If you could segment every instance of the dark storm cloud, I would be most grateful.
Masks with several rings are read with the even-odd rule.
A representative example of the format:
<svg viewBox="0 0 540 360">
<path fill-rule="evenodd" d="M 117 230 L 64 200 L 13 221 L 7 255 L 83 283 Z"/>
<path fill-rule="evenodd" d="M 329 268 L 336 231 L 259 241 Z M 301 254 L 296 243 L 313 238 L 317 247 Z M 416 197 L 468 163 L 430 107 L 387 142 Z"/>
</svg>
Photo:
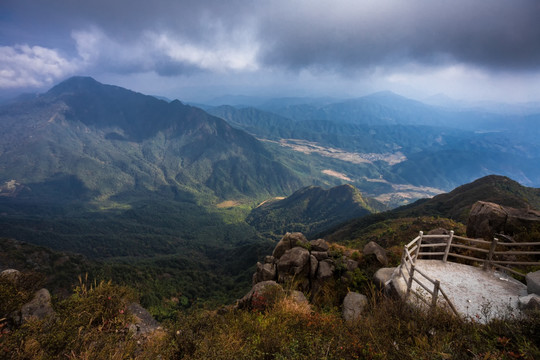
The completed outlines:
<svg viewBox="0 0 540 360">
<path fill-rule="evenodd" d="M 154 74 L 156 83 L 166 77 L 212 75 L 226 83 L 241 76 L 251 76 L 256 83 L 274 84 L 274 79 L 298 80 L 307 78 L 313 84 L 326 77 L 321 87 L 333 76 L 339 81 L 371 78 L 372 83 L 409 84 L 413 79 L 419 87 L 431 86 L 435 77 L 440 83 L 461 82 L 475 76 L 470 82 L 504 77 L 506 84 L 522 84 L 526 74 L 540 74 L 540 1 L 534 0 L 297 0 L 250 1 L 246 0 L 96 0 L 90 1 L 68 0 L 1 0 L 0 9 L 0 88 L 48 85 L 67 76 L 78 73 L 126 76 L 141 74 Z M 494 88 L 492 82 L 485 88 Z"/>
<path fill-rule="evenodd" d="M 200 45 L 215 46 L 217 31 L 224 37 L 249 23 L 259 49 L 259 59 L 263 64 L 296 68 L 353 68 L 398 64 L 409 61 L 427 64 L 455 61 L 495 68 L 526 69 L 537 68 L 540 60 L 540 2 L 533 0 L 469 0 L 439 1 L 435 0 L 383 1 L 211 1 L 189 0 L 180 1 L 106 0 L 83 1 L 63 0 L 36 1 L 20 0 L 4 0 L 5 11 L 1 41 L 7 43 L 6 36 L 15 36 L 11 20 L 17 21 L 21 39 L 30 42 L 31 37 L 43 39 L 39 45 L 60 44 L 68 38 L 71 31 L 92 26 L 99 28 L 111 39 L 121 42 L 137 41 L 143 31 L 167 32 Z"/>
<path fill-rule="evenodd" d="M 351 2 L 316 2 L 317 6 L 305 11 L 286 11 L 276 10 L 269 16 L 262 18 L 260 33 L 265 45 L 260 58 L 265 64 L 279 65 L 296 68 L 328 66 L 338 68 L 343 67 L 347 70 L 369 66 L 397 65 L 409 62 L 431 65 L 460 62 L 493 69 L 518 70 L 534 70 L 540 67 L 540 2 L 519 0 L 459 1 L 395 1 Z"/>
</svg>

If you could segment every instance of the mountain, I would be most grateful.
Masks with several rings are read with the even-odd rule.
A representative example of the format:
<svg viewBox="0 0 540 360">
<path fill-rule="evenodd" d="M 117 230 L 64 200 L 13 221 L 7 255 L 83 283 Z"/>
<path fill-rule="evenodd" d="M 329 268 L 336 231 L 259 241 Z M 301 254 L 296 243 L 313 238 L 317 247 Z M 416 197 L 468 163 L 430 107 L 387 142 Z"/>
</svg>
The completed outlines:
<svg viewBox="0 0 540 360">
<path fill-rule="evenodd" d="M 350 161 L 362 158 L 366 167 L 363 171 L 376 175 L 370 179 L 383 179 L 397 187 L 407 185 L 447 190 L 490 174 L 509 176 L 528 186 L 540 186 L 540 147 L 536 139 L 540 136 L 539 115 L 507 115 L 480 110 L 455 108 L 451 109 L 435 107 L 388 92 L 382 92 L 360 98 L 329 103 L 325 101 L 300 103 L 274 102 L 272 106 L 238 108 L 223 106 L 206 109 L 211 113 L 226 120 L 234 126 L 255 135 L 259 138 L 273 141 L 297 151 Z M 358 176 L 347 171 L 343 163 L 334 162 L 333 170 L 344 174 L 364 193 L 383 195 L 373 192 L 372 185 L 362 181 L 367 175 Z M 371 159 L 384 160 L 378 162 Z"/>
<path fill-rule="evenodd" d="M 409 99 L 388 91 L 384 91 L 354 99 L 335 101 L 331 103 L 324 102 L 319 104 L 313 103 L 294 104 L 282 106 L 269 106 L 261 108 L 298 121 L 303 120 L 327 120 L 360 124 L 375 125 L 394 124 L 440 126 L 445 123 L 451 118 L 450 114 L 433 107 L 414 100 Z"/>
<path fill-rule="evenodd" d="M 478 201 L 485 201 L 516 208 L 530 208 L 540 209 L 540 189 L 523 186 L 510 178 L 502 176 L 491 175 L 476 180 L 470 183 L 460 186 L 448 193 L 441 194 L 429 199 L 423 199 L 415 202 L 386 212 L 375 214 L 352 220 L 327 232 L 325 237 L 332 241 L 349 241 L 358 237 L 367 228 L 390 220 L 407 218 L 412 219 L 423 217 L 445 218 L 466 224 L 469 212 L 473 204 Z"/>
<path fill-rule="evenodd" d="M 185 105 L 176 99 L 170 103 L 114 86 L 104 85 L 90 78 L 74 77 L 63 82 L 37 98 L 0 107 L 0 183 L 14 180 L 18 187 L 29 190 L 18 195 L 60 197 L 60 195 L 77 199 L 106 199 L 136 190 L 141 191 L 197 192 L 220 198 L 275 195 L 290 193 L 302 185 L 298 177 L 289 169 L 278 163 L 259 141 L 242 131 L 233 128 L 224 121 L 197 108 Z"/>
<path fill-rule="evenodd" d="M 331 146 L 350 151 L 373 152 L 383 153 L 399 150 L 407 153 L 411 153 L 441 145 L 441 136 L 445 137 L 446 141 L 460 137 L 461 132 L 455 129 L 425 126 L 421 125 L 373 125 L 312 119 L 296 121 L 286 117 L 253 107 L 237 108 L 231 106 L 207 107 L 208 112 L 225 120 L 234 126 L 244 130 L 261 138 L 274 140 L 287 139 L 304 139 L 325 146 Z"/>
<path fill-rule="evenodd" d="M 439 216 L 454 219 L 466 224 L 469 211 L 473 204 L 478 201 L 482 201 L 493 202 L 505 206 L 517 208 L 522 208 L 531 207 L 536 209 L 540 209 L 540 189 L 523 186 L 517 182 L 507 177 L 494 175 L 490 175 L 476 180 L 470 183 L 460 186 L 448 193 L 438 195 L 430 199 L 424 200 L 396 209 L 392 211 L 407 216 L 417 216 L 421 215 L 430 216 Z"/>
<path fill-rule="evenodd" d="M 314 186 L 302 188 L 285 199 L 275 199 L 264 202 L 251 211 L 246 221 L 260 232 L 279 237 L 288 232 L 302 232 L 309 236 L 352 218 L 362 216 L 385 209 L 384 205 L 373 199 L 363 197 L 357 189 L 350 185 L 341 185 L 327 190 Z"/>
</svg>

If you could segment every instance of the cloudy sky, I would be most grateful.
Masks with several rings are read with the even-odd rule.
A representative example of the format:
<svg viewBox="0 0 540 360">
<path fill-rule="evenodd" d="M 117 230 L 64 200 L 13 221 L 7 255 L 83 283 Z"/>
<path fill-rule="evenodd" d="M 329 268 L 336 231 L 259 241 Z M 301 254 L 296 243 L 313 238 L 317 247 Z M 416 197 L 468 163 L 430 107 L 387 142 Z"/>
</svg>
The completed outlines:
<svg viewBox="0 0 540 360">
<path fill-rule="evenodd" d="M 240 94 L 260 96 L 320 96 L 353 97 L 387 89 L 418 100 L 441 92 L 451 97 L 477 100 L 540 101 L 540 1 L 536 0 L 304 0 L 238 0 L 0 0 L 0 93 L 19 93 L 25 91 L 41 91 L 72 75 L 89 75 L 102 82 L 123 86 L 140 92 L 188 100 L 203 100 L 226 94 Z"/>
</svg>

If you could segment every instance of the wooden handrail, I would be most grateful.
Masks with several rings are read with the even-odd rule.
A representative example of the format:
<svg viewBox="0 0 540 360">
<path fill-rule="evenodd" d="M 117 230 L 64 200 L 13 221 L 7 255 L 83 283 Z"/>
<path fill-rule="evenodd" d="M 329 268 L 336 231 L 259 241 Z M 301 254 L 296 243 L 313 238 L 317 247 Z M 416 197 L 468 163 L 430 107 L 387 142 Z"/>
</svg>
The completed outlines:
<svg viewBox="0 0 540 360">
<path fill-rule="evenodd" d="M 482 239 L 473 239 L 455 235 L 451 230 L 449 235 L 424 235 L 421 230 L 418 236 L 404 246 L 399 272 L 407 285 L 407 297 L 411 292 L 433 308 L 436 304 L 440 293 L 448 304 L 452 311 L 459 316 L 459 314 L 447 295 L 442 288 L 439 280 L 432 279 L 416 267 L 416 260 L 423 255 L 438 256 L 443 255 L 442 261 L 446 262 L 449 256 L 484 263 L 484 268 L 487 269 L 494 267 L 502 269 L 524 277 L 525 275 L 504 265 L 540 265 L 540 261 L 529 261 L 505 260 L 493 259 L 496 255 L 500 256 L 509 255 L 540 255 L 540 251 L 522 251 L 518 250 L 496 251 L 497 246 L 513 246 L 517 247 L 524 246 L 540 248 L 540 242 L 516 243 L 505 243 L 499 242 L 497 238 L 490 242 Z M 453 248 L 474 251 L 487 255 L 483 258 L 480 258 L 451 252 Z M 431 304 L 416 291 L 412 287 L 413 282 L 416 282 L 432 296 Z M 422 238 L 441 238 L 444 242 L 432 244 L 422 244 Z M 436 248 L 445 246 L 445 252 L 426 252 L 421 250 L 427 248 Z M 433 285 L 433 290 L 419 279 L 416 273 L 420 274 L 427 281 Z M 476 245 L 489 245 L 489 250 L 475 246 Z M 407 277 L 402 268 L 405 267 L 408 277 Z M 469 242 L 469 244 L 463 244 L 464 241 Z"/>
</svg>

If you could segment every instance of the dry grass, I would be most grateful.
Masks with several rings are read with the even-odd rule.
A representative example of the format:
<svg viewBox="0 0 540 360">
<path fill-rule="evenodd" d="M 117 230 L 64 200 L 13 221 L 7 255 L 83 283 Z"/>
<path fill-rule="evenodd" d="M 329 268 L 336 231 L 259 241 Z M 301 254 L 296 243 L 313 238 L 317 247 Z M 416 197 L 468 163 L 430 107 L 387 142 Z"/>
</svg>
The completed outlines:
<svg viewBox="0 0 540 360">
<path fill-rule="evenodd" d="M 87 285 L 83 280 L 73 296 L 55 305 L 56 314 L 54 318 L 29 322 L 23 326 L 0 334 L 0 359 L 252 359 L 473 359 L 540 359 L 540 313 L 531 313 L 528 318 L 498 320 L 485 324 L 463 321 L 442 310 L 426 312 L 399 301 L 384 297 L 373 289 L 368 295 L 369 305 L 357 323 L 344 323 L 338 308 L 316 309 L 308 304 L 298 303 L 287 297 L 280 297 L 263 309 L 219 311 L 211 310 L 197 310 L 190 313 L 180 313 L 177 319 L 164 325 L 165 329 L 136 339 L 126 328 L 132 316 L 123 310 L 130 299 L 130 290 L 107 283 Z"/>
</svg>

